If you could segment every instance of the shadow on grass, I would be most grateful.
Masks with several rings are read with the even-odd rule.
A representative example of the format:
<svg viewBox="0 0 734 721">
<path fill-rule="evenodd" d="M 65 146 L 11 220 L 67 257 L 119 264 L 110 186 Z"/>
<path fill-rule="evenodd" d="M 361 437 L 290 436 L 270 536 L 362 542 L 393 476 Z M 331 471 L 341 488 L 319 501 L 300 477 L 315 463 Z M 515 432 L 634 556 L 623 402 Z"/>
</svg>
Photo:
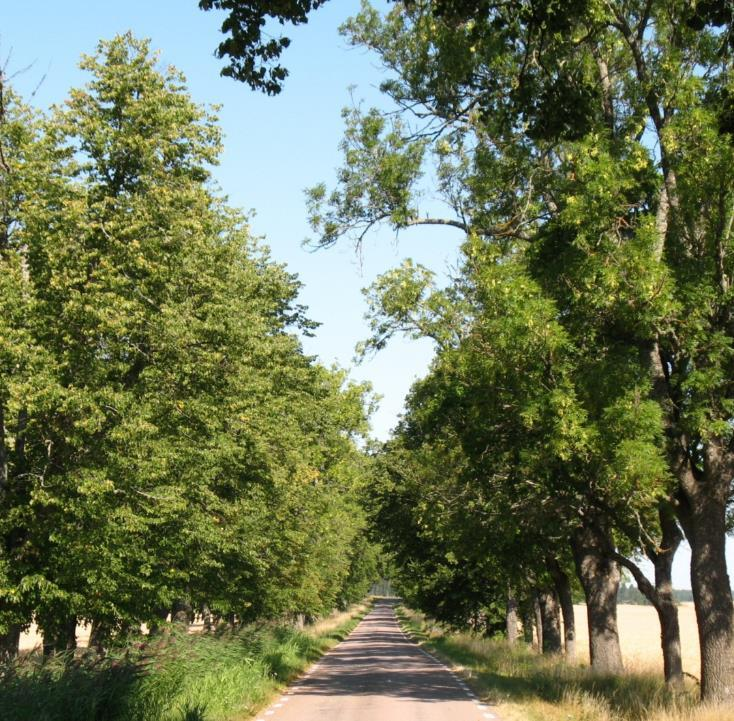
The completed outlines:
<svg viewBox="0 0 734 721">
<path fill-rule="evenodd" d="M 190 706 L 186 705 L 183 710 L 182 713 L 181 721 L 206 721 L 206 705 L 202 704 L 195 704 L 197 705 Z"/>
<path fill-rule="evenodd" d="M 669 709 L 679 711 L 692 708 L 695 704 L 698 690 L 692 687 L 682 692 L 674 692 L 667 688 L 660 674 L 644 672 L 604 675 L 594 673 L 586 666 L 568 664 L 560 657 L 539 655 L 524 644 L 510 646 L 503 640 L 485 638 L 468 634 L 454 634 L 442 631 L 428 624 L 421 615 L 400 609 L 399 616 L 413 638 L 447 661 L 465 667 L 468 680 L 485 700 L 494 703 L 510 702 L 531 706 L 539 701 L 559 707 L 576 704 L 582 706 L 584 700 L 590 701 L 589 705 L 600 708 L 599 715 L 582 715 L 589 719 L 610 717 L 627 721 L 642 721 L 650 717 L 653 711 Z"/>
</svg>

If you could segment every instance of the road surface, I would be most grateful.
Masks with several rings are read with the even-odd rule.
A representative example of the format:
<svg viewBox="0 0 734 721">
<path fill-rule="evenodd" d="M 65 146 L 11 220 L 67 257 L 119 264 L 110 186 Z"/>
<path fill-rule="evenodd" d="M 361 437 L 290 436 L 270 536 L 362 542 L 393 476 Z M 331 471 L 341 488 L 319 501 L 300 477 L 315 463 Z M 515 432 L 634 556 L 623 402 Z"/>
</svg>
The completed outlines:
<svg viewBox="0 0 734 721">
<path fill-rule="evenodd" d="M 379 602 L 348 637 L 327 654 L 267 709 L 258 714 L 257 721 L 482 721 L 499 718 L 494 710 L 479 701 L 461 679 L 406 637 L 398 626 L 392 606 L 387 602 Z"/>
</svg>

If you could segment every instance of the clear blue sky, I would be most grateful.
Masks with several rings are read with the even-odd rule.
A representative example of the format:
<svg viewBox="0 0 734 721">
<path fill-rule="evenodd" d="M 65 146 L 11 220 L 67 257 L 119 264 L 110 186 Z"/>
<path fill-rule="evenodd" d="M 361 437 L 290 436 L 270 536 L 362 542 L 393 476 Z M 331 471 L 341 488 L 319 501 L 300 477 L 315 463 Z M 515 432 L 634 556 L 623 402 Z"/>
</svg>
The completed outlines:
<svg viewBox="0 0 734 721">
<path fill-rule="evenodd" d="M 222 105 L 220 116 L 225 138 L 224 156 L 214 175 L 233 205 L 257 211 L 252 223 L 255 234 L 264 235 L 275 259 L 285 263 L 303 282 L 302 302 L 309 306 L 311 318 L 323 323 L 315 338 L 305 340 L 307 352 L 317 355 L 323 363 L 351 367 L 355 344 L 368 336 L 361 291 L 375 276 L 409 257 L 441 272 L 457 258 L 458 232 L 444 229 L 415 229 L 403 235 L 398 244 L 389 230 L 369 240 L 360 259 L 348 245 L 314 253 L 303 250 L 300 242 L 309 235 L 302 189 L 324 180 L 329 184 L 340 161 L 338 145 L 342 132 L 340 109 L 350 102 L 349 86 L 357 86 L 353 96 L 370 104 L 381 103 L 376 87 L 383 77 L 375 59 L 361 50 L 349 48 L 338 33 L 338 26 L 358 9 L 359 0 L 333 0 L 317 13 L 307 26 L 288 33 L 294 42 L 284 58 L 291 74 L 281 95 L 271 98 L 250 91 L 248 87 L 218 76 L 221 64 L 212 54 L 219 41 L 221 16 L 199 11 L 196 0 L 64 0 L 0 0 L 2 23 L 0 30 L 0 62 L 9 57 L 8 72 L 25 69 L 13 82 L 27 98 L 43 78 L 32 102 L 43 108 L 63 101 L 69 88 L 85 82 L 77 66 L 80 54 L 93 52 L 97 40 L 130 30 L 140 37 L 149 37 L 164 63 L 174 65 L 186 74 L 191 94 L 197 102 Z M 430 342 L 397 340 L 375 358 L 351 370 L 353 378 L 370 380 L 383 399 L 372 423 L 375 436 L 386 439 L 402 408 L 404 397 L 413 380 L 424 373 L 433 351 Z M 678 554 L 674 575 L 677 588 L 691 588 L 688 573 L 690 552 L 686 546 Z M 730 544 L 729 553 L 730 569 L 734 555 Z"/>
</svg>

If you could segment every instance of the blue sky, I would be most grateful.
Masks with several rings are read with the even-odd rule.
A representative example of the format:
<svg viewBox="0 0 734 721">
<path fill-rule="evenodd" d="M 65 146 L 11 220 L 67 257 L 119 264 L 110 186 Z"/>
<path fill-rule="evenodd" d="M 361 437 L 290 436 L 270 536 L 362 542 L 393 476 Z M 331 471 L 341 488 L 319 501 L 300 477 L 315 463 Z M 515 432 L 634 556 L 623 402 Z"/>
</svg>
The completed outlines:
<svg viewBox="0 0 734 721">
<path fill-rule="evenodd" d="M 337 27 L 358 9 L 359 0 L 335 0 L 325 5 L 305 27 L 287 31 L 293 42 L 284 59 L 291 74 L 281 95 L 272 98 L 250 91 L 248 87 L 219 76 L 221 64 L 212 54 L 219 41 L 220 15 L 198 11 L 196 0 L 126 0 L 122 3 L 97 0 L 0 0 L 2 11 L 0 34 L 0 61 L 7 60 L 8 73 L 19 71 L 13 85 L 27 97 L 38 87 L 32 101 L 42 109 L 63 101 L 70 87 L 84 83 L 84 75 L 76 68 L 81 53 L 92 53 L 98 40 L 131 30 L 161 51 L 161 63 L 174 65 L 186 74 L 191 94 L 197 102 L 222 105 L 219 115 L 225 136 L 224 156 L 214 175 L 233 206 L 256 210 L 252 223 L 254 232 L 265 237 L 275 259 L 285 263 L 303 282 L 302 300 L 310 309 L 310 316 L 323 324 L 314 339 L 305 339 L 306 350 L 324 362 L 352 368 L 352 378 L 371 381 L 383 400 L 372 421 L 375 436 L 386 439 L 402 408 L 404 397 L 413 380 L 425 372 L 433 351 L 429 341 L 396 340 L 384 351 L 358 367 L 351 367 L 355 344 L 368 336 L 361 288 L 408 256 L 441 273 L 457 259 L 459 232 L 440 228 L 417 228 L 401 236 L 398 244 L 389 230 L 368 239 L 360 258 L 348 244 L 316 253 L 304 250 L 300 243 L 309 235 L 303 189 L 323 180 L 330 184 L 340 161 L 338 146 L 342 133 L 341 108 L 350 103 L 350 93 L 369 104 L 381 104 L 377 87 L 383 77 L 374 57 L 361 50 L 348 47 Z M 690 550 L 684 546 L 678 554 L 673 575 L 676 587 L 691 588 L 688 573 Z M 730 569 L 734 553 L 730 543 Z"/>
</svg>

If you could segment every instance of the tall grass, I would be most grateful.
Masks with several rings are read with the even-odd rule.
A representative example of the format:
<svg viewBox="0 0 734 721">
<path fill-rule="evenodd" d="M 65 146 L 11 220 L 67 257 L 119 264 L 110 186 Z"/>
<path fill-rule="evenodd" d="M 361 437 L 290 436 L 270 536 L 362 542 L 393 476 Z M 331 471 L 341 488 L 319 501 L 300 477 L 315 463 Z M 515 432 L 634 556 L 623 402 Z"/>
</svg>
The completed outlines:
<svg viewBox="0 0 734 721">
<path fill-rule="evenodd" d="M 139 641 L 115 650 L 102 660 L 90 651 L 80 655 L 62 654 L 46 659 L 35 653 L 0 668 L 0 721 L 232 721 L 249 717 L 265 704 L 280 687 L 349 633 L 366 611 L 365 605 L 346 613 L 321 621 L 316 628 L 302 630 L 269 624 L 249 627 L 233 632 L 191 635 L 174 631 L 167 637 L 151 641 Z"/>
<path fill-rule="evenodd" d="M 606 676 L 593 673 L 586 665 L 567 663 L 561 658 L 540 655 L 522 643 L 511 646 L 503 639 L 488 639 L 474 634 L 449 632 L 420 614 L 400 608 L 398 614 L 405 630 L 422 644 L 447 661 L 461 668 L 466 680 L 486 702 L 498 705 L 502 717 L 511 721 L 734 721 L 734 714 L 730 710 L 702 706 L 697 703 L 698 687 L 692 683 L 680 692 L 673 692 L 665 686 L 659 671 L 643 667 L 629 668 L 623 674 Z"/>
</svg>

